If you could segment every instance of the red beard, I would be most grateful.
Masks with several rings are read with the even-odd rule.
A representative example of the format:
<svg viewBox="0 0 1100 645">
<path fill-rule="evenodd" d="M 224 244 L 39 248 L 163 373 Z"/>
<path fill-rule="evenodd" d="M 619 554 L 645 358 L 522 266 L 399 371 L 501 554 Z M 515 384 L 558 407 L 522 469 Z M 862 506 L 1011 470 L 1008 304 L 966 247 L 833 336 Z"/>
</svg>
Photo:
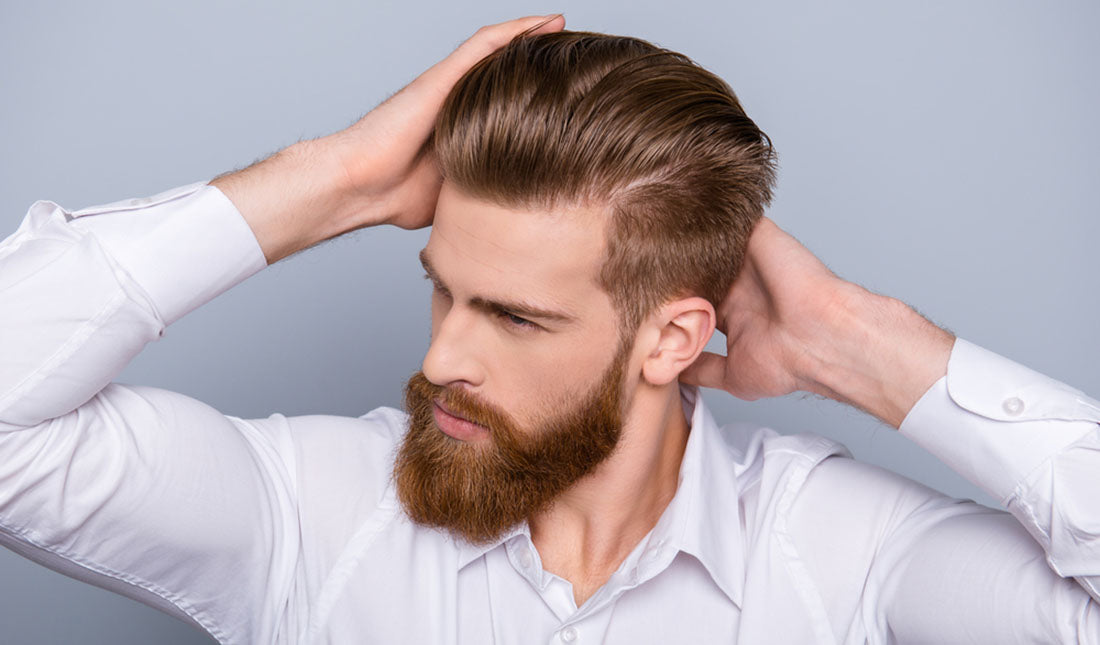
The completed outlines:
<svg viewBox="0 0 1100 645">
<path fill-rule="evenodd" d="M 405 388 L 405 404 L 410 426 L 395 460 L 394 476 L 398 497 L 409 517 L 418 524 L 445 529 L 475 544 L 491 543 L 522 521 L 548 508 L 554 499 L 610 456 L 618 443 L 622 427 L 623 373 L 629 353 L 622 347 L 598 383 L 574 406 L 554 405 L 535 428 L 520 429 L 506 413 L 462 389 L 450 389 L 432 384 L 420 371 L 411 377 Z M 432 410 L 436 400 L 452 412 L 489 430 L 489 439 L 472 444 L 448 437 L 437 427 Z"/>
</svg>

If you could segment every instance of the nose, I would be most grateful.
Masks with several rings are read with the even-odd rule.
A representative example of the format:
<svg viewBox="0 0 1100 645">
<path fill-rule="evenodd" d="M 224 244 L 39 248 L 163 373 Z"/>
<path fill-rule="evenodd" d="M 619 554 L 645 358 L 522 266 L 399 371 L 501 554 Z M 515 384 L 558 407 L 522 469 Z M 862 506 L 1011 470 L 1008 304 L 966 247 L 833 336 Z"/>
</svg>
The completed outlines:
<svg viewBox="0 0 1100 645">
<path fill-rule="evenodd" d="M 439 386 L 461 385 L 476 387 L 482 385 L 485 375 L 483 366 L 477 355 L 478 342 L 476 314 L 452 306 L 446 313 L 433 320 L 433 326 L 431 344 L 421 366 L 426 379 Z"/>
</svg>

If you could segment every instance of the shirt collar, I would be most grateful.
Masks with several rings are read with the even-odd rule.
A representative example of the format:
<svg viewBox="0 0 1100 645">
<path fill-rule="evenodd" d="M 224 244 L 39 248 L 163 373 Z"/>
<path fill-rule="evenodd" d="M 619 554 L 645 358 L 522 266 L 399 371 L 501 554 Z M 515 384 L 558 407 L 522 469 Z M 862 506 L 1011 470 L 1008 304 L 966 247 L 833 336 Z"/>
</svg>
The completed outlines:
<svg viewBox="0 0 1100 645">
<path fill-rule="evenodd" d="M 524 521 L 507 532 L 501 537 L 491 542 L 483 544 L 474 544 L 456 536 L 451 536 L 458 550 L 458 569 L 460 570 L 472 562 L 495 548 L 520 536 L 525 536 L 530 540 L 530 532 L 528 523 Z"/>
<path fill-rule="evenodd" d="M 691 421 L 691 430 L 681 465 L 677 493 L 654 530 L 658 530 L 667 517 L 674 546 L 698 559 L 722 591 L 739 607 L 742 603 L 745 568 L 738 474 L 743 471 L 742 456 L 723 435 L 722 431 L 705 405 L 697 387 L 681 386 L 681 394 L 685 411 Z M 678 541 L 672 531 L 679 531 Z"/>
<path fill-rule="evenodd" d="M 737 475 L 740 471 L 738 453 L 723 438 L 719 427 L 703 402 L 698 388 L 681 385 L 681 399 L 691 428 L 681 464 L 677 491 L 648 537 L 641 541 L 647 544 L 662 543 L 678 551 L 683 551 L 698 559 L 721 590 L 739 607 L 742 602 L 745 567 Z M 458 569 L 462 568 L 495 548 L 520 536 L 530 537 L 529 527 L 525 521 L 497 540 L 477 546 L 455 537 L 458 554 Z"/>
</svg>

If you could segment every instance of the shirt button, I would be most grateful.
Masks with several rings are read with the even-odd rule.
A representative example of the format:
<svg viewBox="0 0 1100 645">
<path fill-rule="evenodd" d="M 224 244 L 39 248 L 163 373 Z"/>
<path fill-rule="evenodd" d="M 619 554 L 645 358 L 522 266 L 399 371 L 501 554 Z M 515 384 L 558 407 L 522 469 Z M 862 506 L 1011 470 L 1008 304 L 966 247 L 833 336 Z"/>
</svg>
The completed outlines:
<svg viewBox="0 0 1100 645">
<path fill-rule="evenodd" d="M 575 628 L 571 627 L 567 627 L 560 632 L 560 636 L 561 640 L 568 643 L 573 642 L 578 639 L 578 634 Z"/>
<path fill-rule="evenodd" d="M 1021 399 L 1017 397 L 1011 397 L 1004 400 L 1002 407 L 1005 412 L 1006 413 L 1011 416 L 1017 416 L 1024 411 L 1025 405 Z"/>
<path fill-rule="evenodd" d="M 519 557 L 520 565 L 525 569 L 531 569 L 533 565 L 533 558 L 528 551 L 522 551 Z"/>
</svg>

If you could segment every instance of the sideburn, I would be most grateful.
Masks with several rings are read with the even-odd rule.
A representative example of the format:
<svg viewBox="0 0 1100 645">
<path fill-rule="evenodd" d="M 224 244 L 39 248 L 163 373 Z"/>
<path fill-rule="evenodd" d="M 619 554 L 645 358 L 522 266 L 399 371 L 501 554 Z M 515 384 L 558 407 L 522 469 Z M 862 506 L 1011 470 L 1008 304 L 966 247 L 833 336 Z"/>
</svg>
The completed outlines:
<svg viewBox="0 0 1100 645">
<path fill-rule="evenodd" d="M 418 524 L 446 530 L 478 545 L 495 541 L 513 527 L 550 506 L 553 500 L 611 455 L 618 443 L 622 429 L 623 376 L 630 345 L 624 344 L 599 381 L 577 405 L 564 411 L 550 410 L 535 428 L 519 429 L 508 414 L 468 392 L 434 385 L 420 371 L 411 377 L 405 388 L 405 404 L 409 417 L 409 427 L 393 466 L 397 496 L 409 517 Z M 432 404 L 437 400 L 464 417 L 490 429 L 489 439 L 479 444 L 465 443 L 445 435 L 435 424 Z"/>
</svg>

